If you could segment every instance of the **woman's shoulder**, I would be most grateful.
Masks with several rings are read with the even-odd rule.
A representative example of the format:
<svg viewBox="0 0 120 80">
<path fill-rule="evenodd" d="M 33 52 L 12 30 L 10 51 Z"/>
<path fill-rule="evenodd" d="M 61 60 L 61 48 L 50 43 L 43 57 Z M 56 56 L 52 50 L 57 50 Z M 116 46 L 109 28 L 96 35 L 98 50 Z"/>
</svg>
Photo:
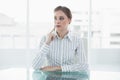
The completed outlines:
<svg viewBox="0 0 120 80">
<path fill-rule="evenodd" d="M 81 38 L 80 33 L 72 32 L 70 32 L 71 37 L 74 39 L 80 40 Z"/>
<path fill-rule="evenodd" d="M 72 32 L 71 35 L 72 39 L 73 37 L 73 42 L 81 44 L 83 44 L 83 45 L 87 43 L 87 39 L 86 38 L 82 38 L 79 33 Z"/>
</svg>

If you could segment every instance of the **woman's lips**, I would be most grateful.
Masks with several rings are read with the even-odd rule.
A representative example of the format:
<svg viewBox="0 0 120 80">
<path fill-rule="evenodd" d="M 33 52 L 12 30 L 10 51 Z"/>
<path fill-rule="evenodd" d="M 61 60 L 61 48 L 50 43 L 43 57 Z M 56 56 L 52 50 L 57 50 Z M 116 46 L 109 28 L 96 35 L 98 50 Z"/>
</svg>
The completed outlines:
<svg viewBox="0 0 120 80">
<path fill-rule="evenodd" d="M 56 25 L 56 27 L 62 27 L 60 25 Z"/>
</svg>

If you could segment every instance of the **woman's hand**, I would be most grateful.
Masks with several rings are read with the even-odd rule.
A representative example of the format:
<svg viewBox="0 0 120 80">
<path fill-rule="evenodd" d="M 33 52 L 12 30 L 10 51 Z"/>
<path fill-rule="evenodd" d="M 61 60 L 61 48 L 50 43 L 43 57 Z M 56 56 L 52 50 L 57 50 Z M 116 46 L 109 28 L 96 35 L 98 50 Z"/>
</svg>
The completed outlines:
<svg viewBox="0 0 120 80">
<path fill-rule="evenodd" d="M 60 71 L 61 69 L 61 67 L 59 66 L 53 66 L 55 67 L 51 66 L 47 66 L 42 68 L 41 69 L 41 70 L 48 71 Z"/>
<path fill-rule="evenodd" d="M 48 44 L 48 46 L 55 37 L 55 34 L 53 33 L 52 32 L 56 29 L 54 28 L 47 36 L 46 40 L 46 44 Z"/>
</svg>

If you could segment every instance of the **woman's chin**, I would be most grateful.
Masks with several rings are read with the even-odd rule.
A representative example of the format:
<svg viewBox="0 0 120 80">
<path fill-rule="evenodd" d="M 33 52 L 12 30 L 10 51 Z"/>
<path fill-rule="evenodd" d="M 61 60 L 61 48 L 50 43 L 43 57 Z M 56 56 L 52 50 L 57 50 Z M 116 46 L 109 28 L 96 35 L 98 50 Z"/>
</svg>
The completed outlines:
<svg viewBox="0 0 120 80">
<path fill-rule="evenodd" d="M 56 31 L 64 31 L 69 29 L 63 28 L 56 28 Z"/>
<path fill-rule="evenodd" d="M 56 28 L 57 31 L 62 31 L 64 29 L 60 28 Z"/>
</svg>

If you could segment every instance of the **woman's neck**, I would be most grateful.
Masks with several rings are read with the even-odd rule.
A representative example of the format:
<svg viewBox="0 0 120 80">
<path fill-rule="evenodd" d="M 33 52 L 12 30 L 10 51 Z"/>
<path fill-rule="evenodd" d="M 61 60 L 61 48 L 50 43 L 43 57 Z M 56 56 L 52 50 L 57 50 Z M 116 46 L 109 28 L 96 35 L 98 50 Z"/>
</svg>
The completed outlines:
<svg viewBox="0 0 120 80">
<path fill-rule="evenodd" d="M 68 30 L 64 30 L 66 31 L 57 31 L 58 36 L 63 39 L 66 34 L 68 33 Z"/>
</svg>

